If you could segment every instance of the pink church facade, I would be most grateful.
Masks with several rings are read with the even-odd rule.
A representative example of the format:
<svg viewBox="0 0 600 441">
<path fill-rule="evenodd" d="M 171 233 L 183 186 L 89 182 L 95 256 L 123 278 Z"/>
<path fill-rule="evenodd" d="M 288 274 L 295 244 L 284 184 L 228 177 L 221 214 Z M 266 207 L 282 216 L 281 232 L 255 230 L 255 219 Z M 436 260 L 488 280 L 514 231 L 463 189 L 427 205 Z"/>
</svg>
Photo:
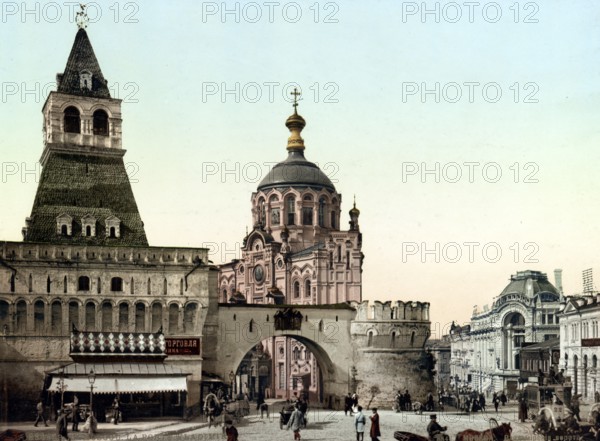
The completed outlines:
<svg viewBox="0 0 600 441">
<path fill-rule="evenodd" d="M 291 133 L 287 145 L 288 157 L 273 167 L 251 196 L 253 228 L 244 239 L 240 258 L 220 266 L 219 281 L 219 301 L 251 304 L 262 303 L 316 305 L 331 304 L 362 300 L 362 240 L 358 220 L 360 212 L 355 206 L 349 211 L 349 230 L 341 230 L 343 219 L 341 206 L 342 198 L 331 181 L 315 164 L 304 158 L 304 141 L 300 134 L 305 125 L 304 119 L 295 111 L 285 122 Z M 309 394 L 312 399 L 320 397 L 320 374 L 315 358 L 298 340 L 280 337 L 263 341 L 259 350 L 271 357 L 271 370 L 254 366 L 249 355 L 247 365 L 240 366 L 236 375 L 236 391 L 246 392 L 252 397 L 260 396 L 292 398 L 296 395 Z"/>
</svg>

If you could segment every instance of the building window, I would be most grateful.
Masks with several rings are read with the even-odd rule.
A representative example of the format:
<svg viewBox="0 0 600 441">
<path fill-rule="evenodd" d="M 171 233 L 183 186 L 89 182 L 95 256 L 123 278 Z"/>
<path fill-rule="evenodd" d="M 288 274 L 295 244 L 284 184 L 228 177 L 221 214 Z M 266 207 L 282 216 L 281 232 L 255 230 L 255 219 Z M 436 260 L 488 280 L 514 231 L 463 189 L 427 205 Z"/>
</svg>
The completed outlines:
<svg viewBox="0 0 600 441">
<path fill-rule="evenodd" d="M 146 308 L 144 304 L 142 303 L 137 303 L 135 307 L 135 332 L 145 332 L 145 322 Z"/>
<path fill-rule="evenodd" d="M 51 291 L 51 280 L 49 276 L 47 278 L 47 285 L 46 289 L 47 293 L 50 293 Z"/>
<path fill-rule="evenodd" d="M 167 295 L 168 293 L 168 285 L 167 280 L 168 279 L 164 278 L 163 285 L 163 295 Z"/>
<path fill-rule="evenodd" d="M 294 298 L 296 298 L 300 297 L 300 283 L 297 281 L 295 281 L 293 287 Z"/>
<path fill-rule="evenodd" d="M 296 361 L 301 359 L 301 352 L 299 348 L 295 346 L 292 352 L 292 360 Z"/>
<path fill-rule="evenodd" d="M 310 280 L 306 280 L 305 285 L 305 297 L 311 297 L 312 294 L 311 289 L 311 282 Z"/>
<path fill-rule="evenodd" d="M 258 223 L 264 226 L 266 225 L 266 210 L 265 203 L 264 199 L 260 198 L 258 205 L 259 210 L 258 215 Z"/>
<path fill-rule="evenodd" d="M 313 209 L 309 207 L 304 207 L 302 210 L 302 220 L 303 225 L 312 225 L 313 223 Z"/>
<path fill-rule="evenodd" d="M 81 129 L 80 113 L 78 109 L 72 106 L 70 106 L 65 109 L 64 114 L 64 131 L 70 133 L 80 133 Z"/>
<path fill-rule="evenodd" d="M 63 293 L 65 293 L 66 295 L 68 288 L 68 283 L 67 276 L 64 276 L 63 281 Z"/>
<path fill-rule="evenodd" d="M 287 225 L 295 225 L 295 198 L 293 197 L 289 197 L 286 199 L 287 207 Z"/>
<path fill-rule="evenodd" d="M 12 273 L 10 279 L 10 292 L 14 293 L 15 291 L 15 275 L 16 274 Z"/>
<path fill-rule="evenodd" d="M 169 308 L 169 332 L 170 334 L 174 334 L 178 333 L 179 306 L 176 304 L 171 304 Z"/>
<path fill-rule="evenodd" d="M 112 308 L 112 304 L 107 301 L 102 304 L 102 329 L 100 329 L 104 331 L 108 331 L 112 330 L 113 326 L 112 313 L 113 313 Z"/>
<path fill-rule="evenodd" d="M 68 320 L 70 325 L 72 326 L 79 327 L 79 304 L 75 301 L 71 301 L 68 305 Z"/>
<path fill-rule="evenodd" d="M 180 279 L 180 295 L 183 295 L 184 293 L 184 283 L 183 279 Z"/>
<path fill-rule="evenodd" d="M 148 278 L 147 283 L 147 295 L 151 295 L 151 280 L 152 279 Z"/>
<path fill-rule="evenodd" d="M 284 389 L 285 387 L 285 381 L 284 368 L 284 364 L 282 363 L 280 363 L 278 367 L 279 367 L 278 372 L 279 385 L 279 389 Z"/>
<path fill-rule="evenodd" d="M 113 277 L 111 280 L 111 291 L 114 292 L 121 292 L 123 289 L 123 282 L 122 278 L 118 277 Z"/>
<path fill-rule="evenodd" d="M 90 302 L 86 304 L 85 311 L 85 323 L 86 329 L 90 331 L 94 331 L 96 328 L 96 308 L 94 303 Z"/>
<path fill-rule="evenodd" d="M 132 296 L 135 292 L 135 284 L 133 276 L 130 281 L 130 293 Z"/>
<path fill-rule="evenodd" d="M 119 306 L 119 320 L 118 327 L 120 331 L 127 331 L 129 327 L 129 305 L 126 303 L 121 303 Z"/>
<path fill-rule="evenodd" d="M 158 303 L 154 303 L 152 306 L 152 314 L 151 312 L 152 318 L 151 327 L 152 327 L 151 331 L 153 332 L 157 332 L 158 330 L 162 328 L 162 314 L 163 310 L 162 305 Z"/>
<path fill-rule="evenodd" d="M 273 208 L 271 211 L 271 225 L 278 226 L 276 225 L 280 225 L 280 212 L 279 208 Z"/>
<path fill-rule="evenodd" d="M 336 213 L 337 212 L 333 211 L 331 213 L 331 228 L 334 229 L 336 228 Z"/>
<path fill-rule="evenodd" d="M 60 335 L 61 331 L 62 321 L 62 304 L 58 301 L 56 301 L 51 304 L 50 318 L 51 320 L 51 331 L 53 335 Z"/>
<path fill-rule="evenodd" d="M 374 332 L 370 331 L 368 333 L 368 339 L 367 346 L 372 346 L 373 342 L 373 333 Z"/>
<path fill-rule="evenodd" d="M 35 302 L 34 307 L 34 329 L 36 334 L 39 335 L 43 332 L 44 326 L 44 302 L 40 300 Z"/>
<path fill-rule="evenodd" d="M 33 292 L 33 279 L 31 274 L 29 274 L 28 283 L 28 292 L 31 293 Z"/>
<path fill-rule="evenodd" d="M 99 277 L 98 276 L 97 283 L 97 293 L 100 294 L 101 294 L 102 286 L 101 278 Z"/>
<path fill-rule="evenodd" d="M 89 277 L 85 276 L 80 276 L 78 279 L 78 291 L 89 291 L 90 289 L 90 281 Z"/>
<path fill-rule="evenodd" d="M 321 228 L 325 226 L 324 222 L 325 212 L 325 200 L 323 197 L 319 199 L 318 214 L 318 224 Z"/>
<path fill-rule="evenodd" d="M 196 320 L 197 304 L 192 303 L 185 306 L 184 313 L 184 332 L 189 334 L 194 332 L 194 329 Z"/>
<path fill-rule="evenodd" d="M 109 122 L 107 113 L 103 110 L 96 110 L 93 115 L 93 129 L 94 135 L 108 136 L 109 132 Z"/>
</svg>

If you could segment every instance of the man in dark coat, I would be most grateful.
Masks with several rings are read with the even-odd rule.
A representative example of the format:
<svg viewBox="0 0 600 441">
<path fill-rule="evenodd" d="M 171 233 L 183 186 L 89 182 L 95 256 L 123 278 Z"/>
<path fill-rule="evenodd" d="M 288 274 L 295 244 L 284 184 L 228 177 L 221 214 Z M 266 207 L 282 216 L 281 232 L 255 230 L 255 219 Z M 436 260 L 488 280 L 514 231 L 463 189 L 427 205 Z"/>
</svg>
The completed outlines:
<svg viewBox="0 0 600 441">
<path fill-rule="evenodd" d="M 436 438 L 436 436 L 447 430 L 447 426 L 441 426 L 437 421 L 437 417 L 435 414 L 431 414 L 433 415 L 430 415 L 430 422 L 427 427 L 427 430 L 430 440 L 434 441 Z"/>
<path fill-rule="evenodd" d="M 349 393 L 345 396 L 344 401 L 344 409 L 345 415 L 348 415 L 348 412 L 350 412 L 350 416 L 352 416 L 352 398 L 350 393 Z"/>
<path fill-rule="evenodd" d="M 379 415 L 377 412 L 377 408 L 373 408 L 372 410 L 373 414 L 370 417 L 371 423 L 370 432 L 370 436 L 372 441 L 379 441 L 379 436 L 381 436 L 380 430 L 379 419 Z"/>
</svg>

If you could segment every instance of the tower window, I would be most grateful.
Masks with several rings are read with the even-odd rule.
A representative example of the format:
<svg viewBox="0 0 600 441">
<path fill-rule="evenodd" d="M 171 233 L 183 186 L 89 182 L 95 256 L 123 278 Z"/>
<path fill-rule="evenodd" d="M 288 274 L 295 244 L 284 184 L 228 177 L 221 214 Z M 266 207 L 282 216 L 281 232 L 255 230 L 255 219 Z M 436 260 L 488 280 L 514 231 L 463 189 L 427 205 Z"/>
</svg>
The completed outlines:
<svg viewBox="0 0 600 441">
<path fill-rule="evenodd" d="M 311 295 L 311 282 L 310 280 L 306 280 L 305 285 L 305 297 L 310 297 Z"/>
<path fill-rule="evenodd" d="M 295 225 L 295 199 L 294 197 L 290 197 L 286 200 L 287 204 L 287 225 Z"/>
<path fill-rule="evenodd" d="M 336 213 L 337 212 L 333 211 L 331 213 L 331 228 L 334 229 L 336 228 Z"/>
<path fill-rule="evenodd" d="M 85 276 L 80 276 L 78 279 L 78 291 L 89 291 L 90 289 L 90 281 L 89 277 Z"/>
<path fill-rule="evenodd" d="M 108 117 L 107 113 L 103 110 L 96 110 L 93 115 L 93 131 L 95 135 L 108 136 L 109 132 L 109 124 Z"/>
<path fill-rule="evenodd" d="M 64 131 L 70 133 L 80 133 L 81 129 L 81 124 L 80 113 L 78 109 L 72 106 L 65 108 L 64 115 Z"/>
<path fill-rule="evenodd" d="M 116 292 L 121 292 L 123 287 L 123 282 L 122 278 L 118 277 L 113 277 L 111 280 L 111 291 Z"/>
<path fill-rule="evenodd" d="M 295 283 L 294 281 L 294 287 L 293 291 L 294 293 L 294 297 L 296 298 L 300 297 L 300 284 L 297 280 Z"/>
</svg>

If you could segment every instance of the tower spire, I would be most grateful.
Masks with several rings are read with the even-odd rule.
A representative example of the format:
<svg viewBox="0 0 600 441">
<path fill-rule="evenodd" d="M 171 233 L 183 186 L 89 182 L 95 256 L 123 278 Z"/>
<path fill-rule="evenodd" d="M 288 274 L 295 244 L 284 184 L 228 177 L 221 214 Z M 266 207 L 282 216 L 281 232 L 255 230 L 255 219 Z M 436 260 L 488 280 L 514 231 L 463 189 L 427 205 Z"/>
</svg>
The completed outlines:
<svg viewBox="0 0 600 441">
<path fill-rule="evenodd" d="M 286 123 L 285 123 L 291 133 L 290 137 L 288 139 L 287 151 L 297 151 L 301 152 L 305 149 L 304 145 L 304 141 L 301 136 L 301 132 L 306 124 L 304 118 L 297 113 L 298 97 L 302 94 L 294 87 L 294 91 L 290 93 L 294 98 L 293 106 L 294 108 L 294 114 L 287 118 Z"/>
</svg>

